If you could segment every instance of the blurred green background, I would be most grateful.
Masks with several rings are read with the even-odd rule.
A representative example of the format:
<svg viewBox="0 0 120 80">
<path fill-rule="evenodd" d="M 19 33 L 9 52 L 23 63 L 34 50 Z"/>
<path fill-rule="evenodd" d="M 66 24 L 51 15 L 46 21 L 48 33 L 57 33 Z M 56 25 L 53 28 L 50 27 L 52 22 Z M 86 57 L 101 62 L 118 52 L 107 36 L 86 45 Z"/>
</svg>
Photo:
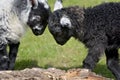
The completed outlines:
<svg viewBox="0 0 120 80">
<path fill-rule="evenodd" d="M 70 39 L 65 45 L 61 46 L 57 44 L 50 33 L 49 32 L 47 27 L 43 35 L 39 36 L 37 36 L 33 35 L 31 30 L 29 28 L 27 32 L 21 40 L 21 44 L 19 50 L 15 67 L 16 70 L 20 70 L 26 68 L 38 67 L 42 68 L 46 68 L 53 67 L 66 70 L 69 69 L 74 68 L 78 68 L 82 66 L 82 62 L 87 54 L 87 49 L 84 45 L 73 38 Z M 102 3 L 105 2 L 112 2 L 112 1 L 116 2 L 120 2 L 120 0 L 63 0 L 63 6 L 65 7 L 77 5 L 86 8 L 91 6 L 91 7 Z M 97 65 L 94 71 L 98 74 L 99 74 L 106 77 L 113 78 L 115 78 L 114 77 L 108 69 L 107 69 L 105 56 L 103 54 L 103 56 Z M 53 8 L 55 0 L 48 0 L 49 6 L 50 4 L 52 11 L 53 9 Z"/>
</svg>

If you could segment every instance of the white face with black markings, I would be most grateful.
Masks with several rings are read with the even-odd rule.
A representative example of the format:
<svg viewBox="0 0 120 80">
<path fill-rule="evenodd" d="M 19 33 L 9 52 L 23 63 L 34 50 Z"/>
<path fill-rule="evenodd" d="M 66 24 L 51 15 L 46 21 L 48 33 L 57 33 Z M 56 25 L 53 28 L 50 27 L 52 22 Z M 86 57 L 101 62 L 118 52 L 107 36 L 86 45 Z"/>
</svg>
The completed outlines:
<svg viewBox="0 0 120 80">
<path fill-rule="evenodd" d="M 29 25 L 32 30 L 32 32 L 36 35 L 41 35 L 44 31 L 48 23 L 48 20 L 47 22 L 50 12 L 50 8 L 46 0 L 38 0 L 38 7 L 34 8 L 31 8 L 31 10 L 28 20 L 27 24 Z"/>
</svg>

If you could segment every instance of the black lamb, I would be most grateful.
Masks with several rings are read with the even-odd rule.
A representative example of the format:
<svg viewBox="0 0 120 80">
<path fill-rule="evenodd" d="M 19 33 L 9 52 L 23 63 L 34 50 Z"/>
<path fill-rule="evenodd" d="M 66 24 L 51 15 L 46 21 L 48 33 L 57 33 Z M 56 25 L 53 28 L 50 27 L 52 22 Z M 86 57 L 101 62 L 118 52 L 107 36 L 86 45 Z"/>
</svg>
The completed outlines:
<svg viewBox="0 0 120 80">
<path fill-rule="evenodd" d="M 96 7 L 82 8 L 77 6 L 64 8 L 60 8 L 56 10 L 50 15 L 48 24 L 49 30 L 58 44 L 63 45 L 72 37 L 73 37 L 85 44 L 85 45 L 89 50 L 88 49 L 88 54 L 87 56 L 83 62 L 83 67 L 88 69 L 93 70 L 100 58 L 102 54 L 106 53 L 106 57 L 107 65 L 108 67 L 115 76 L 117 80 L 120 80 L 120 72 L 119 57 L 118 50 L 120 46 L 120 3 L 114 2 L 108 2 L 110 3 L 105 3 L 95 6 Z M 56 5 L 55 7 L 57 7 Z"/>
</svg>

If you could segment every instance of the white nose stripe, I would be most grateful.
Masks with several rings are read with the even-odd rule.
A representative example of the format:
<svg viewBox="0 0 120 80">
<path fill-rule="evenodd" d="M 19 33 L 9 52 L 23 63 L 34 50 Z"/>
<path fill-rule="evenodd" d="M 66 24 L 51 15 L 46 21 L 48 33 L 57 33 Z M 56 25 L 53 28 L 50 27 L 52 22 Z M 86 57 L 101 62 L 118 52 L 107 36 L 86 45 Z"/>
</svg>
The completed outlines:
<svg viewBox="0 0 120 80">
<path fill-rule="evenodd" d="M 7 56 L 3 56 L 4 60 L 5 59 L 9 58 Z"/>
<path fill-rule="evenodd" d="M 41 30 L 42 28 L 38 26 L 36 26 L 32 29 L 36 30 L 34 29 Z"/>
</svg>

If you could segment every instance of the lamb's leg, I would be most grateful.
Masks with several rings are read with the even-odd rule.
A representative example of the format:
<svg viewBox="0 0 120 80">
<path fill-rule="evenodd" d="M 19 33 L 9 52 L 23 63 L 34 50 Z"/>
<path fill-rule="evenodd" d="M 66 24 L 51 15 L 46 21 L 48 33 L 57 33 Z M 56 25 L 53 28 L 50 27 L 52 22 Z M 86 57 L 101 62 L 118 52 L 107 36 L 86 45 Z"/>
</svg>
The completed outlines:
<svg viewBox="0 0 120 80">
<path fill-rule="evenodd" d="M 10 49 L 9 54 L 9 68 L 7 68 L 11 70 L 14 69 L 14 67 L 17 55 L 20 42 L 19 43 L 13 44 L 9 44 Z"/>
<path fill-rule="evenodd" d="M 92 70 L 94 69 L 101 56 L 104 52 L 104 47 L 101 45 L 96 45 L 96 46 L 89 48 L 88 54 L 83 62 L 83 68 L 86 68 Z"/>
<path fill-rule="evenodd" d="M 0 45 L 0 70 L 7 70 L 8 68 L 8 63 L 9 59 L 7 53 L 7 49 L 6 51 L 7 44 L 5 44 L 1 42 Z"/>
<path fill-rule="evenodd" d="M 107 65 L 108 67 L 112 72 L 115 76 L 117 80 L 120 80 L 120 71 L 119 58 L 118 49 L 106 49 L 105 53 L 107 58 Z"/>
</svg>

